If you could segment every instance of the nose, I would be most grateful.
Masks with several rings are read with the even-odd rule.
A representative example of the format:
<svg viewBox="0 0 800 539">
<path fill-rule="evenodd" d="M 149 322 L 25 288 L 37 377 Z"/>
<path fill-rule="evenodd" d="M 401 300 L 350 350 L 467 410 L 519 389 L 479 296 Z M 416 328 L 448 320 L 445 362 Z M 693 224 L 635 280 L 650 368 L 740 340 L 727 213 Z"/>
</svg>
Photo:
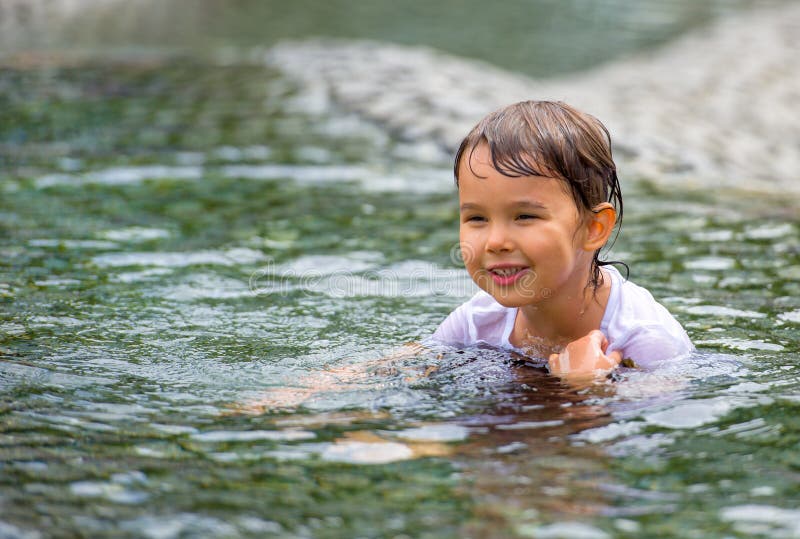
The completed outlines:
<svg viewBox="0 0 800 539">
<path fill-rule="evenodd" d="M 507 226 L 503 223 L 499 223 L 495 222 L 490 225 L 486 242 L 486 250 L 490 252 L 496 252 L 511 251 L 513 248 L 513 242 Z"/>
</svg>

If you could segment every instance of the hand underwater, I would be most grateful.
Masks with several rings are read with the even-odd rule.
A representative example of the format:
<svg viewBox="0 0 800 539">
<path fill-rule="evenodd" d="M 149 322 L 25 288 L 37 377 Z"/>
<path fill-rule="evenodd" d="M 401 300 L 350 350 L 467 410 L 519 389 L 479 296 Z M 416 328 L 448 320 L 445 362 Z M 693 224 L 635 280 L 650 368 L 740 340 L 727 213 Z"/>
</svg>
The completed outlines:
<svg viewBox="0 0 800 539">
<path fill-rule="evenodd" d="M 568 344 L 560 354 L 551 354 L 548 363 L 549 369 L 552 374 L 567 378 L 586 377 L 592 377 L 604 375 L 617 366 L 622 360 L 620 351 L 614 351 L 607 355 L 608 341 L 604 334 L 598 330 L 593 330 L 586 335 Z"/>
</svg>

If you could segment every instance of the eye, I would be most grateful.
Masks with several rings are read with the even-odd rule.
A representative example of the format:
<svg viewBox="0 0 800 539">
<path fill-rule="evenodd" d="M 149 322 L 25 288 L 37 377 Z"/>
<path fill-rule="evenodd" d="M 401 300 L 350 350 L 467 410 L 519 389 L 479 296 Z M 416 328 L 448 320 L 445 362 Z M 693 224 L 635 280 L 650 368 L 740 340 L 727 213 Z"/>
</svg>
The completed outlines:
<svg viewBox="0 0 800 539">
<path fill-rule="evenodd" d="M 478 215 L 471 215 L 473 216 L 469 216 L 464 219 L 465 222 L 471 222 L 475 223 L 484 222 L 486 221 L 486 218 L 482 216 Z"/>
<path fill-rule="evenodd" d="M 538 216 L 530 214 L 520 214 L 517 218 L 520 220 L 529 220 L 538 219 Z"/>
</svg>

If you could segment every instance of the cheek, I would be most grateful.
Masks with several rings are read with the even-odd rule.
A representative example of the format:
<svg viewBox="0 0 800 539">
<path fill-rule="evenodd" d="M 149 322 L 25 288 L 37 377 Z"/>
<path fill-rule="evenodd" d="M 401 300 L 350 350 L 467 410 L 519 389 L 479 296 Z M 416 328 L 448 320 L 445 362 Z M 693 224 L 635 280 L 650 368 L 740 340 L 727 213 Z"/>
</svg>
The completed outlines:
<svg viewBox="0 0 800 539">
<path fill-rule="evenodd" d="M 460 246 L 460 258 L 463 264 L 468 270 L 476 265 L 477 261 L 477 257 L 475 255 L 475 251 L 473 247 L 470 243 L 461 242 L 459 248 Z"/>
<path fill-rule="evenodd" d="M 459 256 L 464 265 L 468 267 L 468 268 L 476 263 L 478 259 L 479 246 L 474 235 L 466 234 L 462 231 L 460 234 L 459 249 Z"/>
</svg>

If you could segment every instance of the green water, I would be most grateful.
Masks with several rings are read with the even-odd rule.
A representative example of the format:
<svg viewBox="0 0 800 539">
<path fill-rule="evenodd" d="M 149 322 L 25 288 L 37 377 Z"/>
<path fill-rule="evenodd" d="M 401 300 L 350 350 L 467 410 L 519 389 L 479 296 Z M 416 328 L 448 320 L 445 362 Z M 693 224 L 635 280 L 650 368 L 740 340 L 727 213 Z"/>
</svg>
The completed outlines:
<svg viewBox="0 0 800 539">
<path fill-rule="evenodd" d="M 448 163 L 415 161 L 392 136 L 341 111 L 309 116 L 292 104 L 293 84 L 261 67 L 152 60 L 127 63 L 90 62 L 70 67 L 12 66 L 0 71 L 0 194 L 0 537 L 257 537 L 795 537 L 800 533 L 799 422 L 800 227 L 794 202 L 742 193 L 676 192 L 625 179 L 626 221 L 612 256 L 629 262 L 633 281 L 648 287 L 679 318 L 700 350 L 692 357 L 657 373 L 623 372 L 616 381 L 577 391 L 496 350 L 427 351 L 382 367 L 362 367 L 407 342 L 421 340 L 474 290 L 450 254 L 457 239 L 456 203 Z M 322 380 L 301 407 L 289 404 L 295 392 Z M 368 374 L 351 379 L 346 370 Z"/>
<path fill-rule="evenodd" d="M 32 7 L 0 8 L 0 24 L 8 19 L 0 43 L 5 51 L 40 49 L 61 51 L 180 50 L 215 56 L 222 51 L 245 51 L 253 47 L 269 46 L 282 41 L 315 38 L 362 39 L 406 45 L 431 47 L 459 56 L 480 59 L 500 67 L 540 77 L 590 68 L 622 56 L 662 45 L 690 30 L 700 28 L 721 16 L 760 6 L 779 5 L 787 0 L 504 0 L 499 7 L 479 0 L 439 0 L 431 3 L 414 0 L 330 0 L 323 2 L 312 0 L 143 0 L 134 3 L 121 0 L 80 0 L 83 9 L 59 11 L 41 0 L 30 0 Z"/>
</svg>

